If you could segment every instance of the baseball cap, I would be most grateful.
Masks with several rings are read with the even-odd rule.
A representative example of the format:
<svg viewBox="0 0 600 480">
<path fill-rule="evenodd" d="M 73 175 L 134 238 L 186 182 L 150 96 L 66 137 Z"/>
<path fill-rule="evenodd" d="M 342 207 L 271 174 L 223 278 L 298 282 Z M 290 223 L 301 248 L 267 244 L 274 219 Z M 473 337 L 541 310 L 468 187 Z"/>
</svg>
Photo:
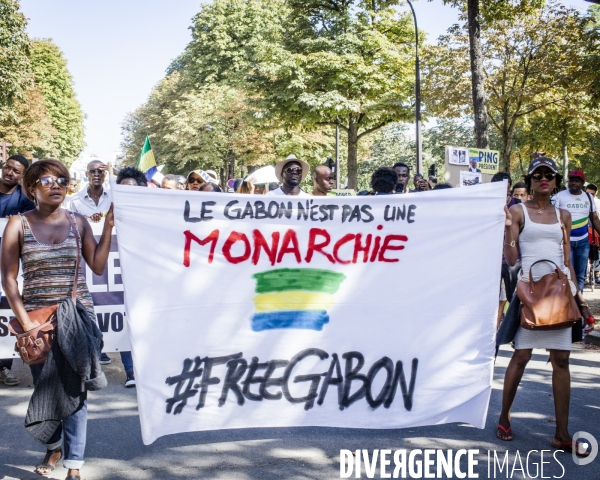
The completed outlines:
<svg viewBox="0 0 600 480">
<path fill-rule="evenodd" d="M 582 171 L 578 170 L 576 170 L 569 172 L 568 177 L 569 178 L 574 177 L 578 177 L 582 179 L 585 183 L 585 175 Z"/>
<path fill-rule="evenodd" d="M 531 175 L 538 167 L 545 166 L 555 173 L 558 173 L 558 169 L 555 162 L 551 158 L 545 157 L 539 157 L 531 161 L 528 168 L 528 175 Z"/>
</svg>

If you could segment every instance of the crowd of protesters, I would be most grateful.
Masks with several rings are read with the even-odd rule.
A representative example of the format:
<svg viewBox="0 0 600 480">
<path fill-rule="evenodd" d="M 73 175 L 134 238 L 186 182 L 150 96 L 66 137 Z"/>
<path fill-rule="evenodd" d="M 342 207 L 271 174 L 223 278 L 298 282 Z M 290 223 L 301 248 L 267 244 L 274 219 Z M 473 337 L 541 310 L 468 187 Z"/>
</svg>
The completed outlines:
<svg viewBox="0 0 600 480">
<path fill-rule="evenodd" d="M 82 258 L 96 274 L 102 274 L 107 264 L 113 220 L 111 191 L 107 180 L 108 166 L 97 159 L 89 163 L 86 170 L 87 184 L 84 188 L 59 161 L 51 159 L 39 161 L 30 166 L 28 160 L 19 155 L 13 155 L 3 164 L 0 185 L 0 217 L 10 217 L 2 241 L 2 284 L 8 301 L 24 331 L 35 328 L 27 314 L 35 309 L 59 302 L 76 289 L 76 297 L 90 317 L 94 319 L 92 298 L 87 288 L 81 266 L 77 276 L 74 271 L 80 248 Z M 532 161 L 523 182 L 513 183 L 509 174 L 501 172 L 493 176 L 492 182 L 507 181 L 506 225 L 502 264 L 502 277 L 498 321 L 502 332 L 505 303 L 514 299 L 517 283 L 540 256 L 551 258 L 573 280 L 571 287 L 579 303 L 587 332 L 592 329 L 594 321 L 582 296 L 591 243 L 600 233 L 596 184 L 586 183 L 585 173 L 576 169 L 568 174 L 567 189 L 561 190 L 562 178 L 553 160 L 541 156 Z M 43 476 L 51 473 L 60 459 L 69 471 L 68 480 L 79 480 L 85 447 L 87 416 L 87 390 L 101 387 L 106 381 L 99 365 L 111 363 L 111 359 L 99 349 L 83 362 L 95 373 L 89 381 L 94 388 L 80 384 L 68 405 L 60 403 L 59 398 L 45 398 L 37 386 L 50 369 L 43 364 L 30 366 L 37 394 L 42 399 L 27 418 L 43 415 L 43 408 L 63 412 L 61 419 L 42 431 L 37 429 L 38 439 L 46 446 L 46 455 L 35 471 Z M 571 330 L 555 330 L 550 332 L 530 331 L 518 328 L 509 340 L 514 342 L 515 352 L 506 371 L 502 409 L 497 432 L 498 439 L 509 441 L 513 439 L 510 411 L 520 380 L 534 348 L 544 348 L 550 351 L 557 423 L 553 447 L 576 450 L 568 431 L 569 393 L 569 355 L 571 347 Z M 307 162 L 291 155 L 275 165 L 273 173 L 277 181 L 260 181 L 251 177 L 237 179 L 225 190 L 241 194 L 308 197 L 332 195 L 336 181 L 334 172 L 325 164 L 311 170 Z M 224 192 L 216 172 L 210 170 L 193 170 L 186 176 L 168 174 L 155 181 L 134 167 L 124 167 L 117 174 L 116 183 L 122 185 L 216 193 Z M 373 172 L 369 189 L 356 193 L 362 196 L 392 195 L 452 188 L 450 184 L 437 182 L 435 177 L 411 176 L 409 165 L 399 162 L 390 167 L 382 167 Z M 12 359 L 0 360 L 0 381 L 7 385 L 17 385 L 20 381 L 11 373 Z M 126 376 L 125 387 L 135 386 L 131 352 L 120 352 Z M 105 218 L 101 239 L 97 243 L 88 222 L 99 222 Z M 20 262 L 23 267 L 24 280 L 23 293 L 18 292 L 17 279 Z M 300 187 L 310 174 L 314 188 L 309 193 Z M 571 242 L 563 245 L 561 225 L 566 227 Z M 49 356 L 54 368 L 59 370 L 66 368 L 55 357 Z M 536 280 L 544 272 L 535 273 Z"/>
</svg>

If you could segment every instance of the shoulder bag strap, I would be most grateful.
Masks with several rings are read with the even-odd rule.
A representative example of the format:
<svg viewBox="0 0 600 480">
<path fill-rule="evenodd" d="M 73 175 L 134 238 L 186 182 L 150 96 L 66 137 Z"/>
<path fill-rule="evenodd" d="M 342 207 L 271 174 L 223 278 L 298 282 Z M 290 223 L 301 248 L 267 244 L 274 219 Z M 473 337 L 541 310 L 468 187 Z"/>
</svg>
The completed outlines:
<svg viewBox="0 0 600 480">
<path fill-rule="evenodd" d="M 590 209 L 588 219 L 589 224 L 591 228 L 592 238 L 592 242 L 590 243 L 596 243 L 597 236 L 596 232 L 594 228 L 593 218 L 594 214 L 593 207 L 593 203 L 594 201 L 590 194 L 586 191 L 585 192 L 588 198 L 588 200 L 590 204 Z"/>
<path fill-rule="evenodd" d="M 74 282 L 72 292 L 72 299 L 75 305 L 76 303 L 76 299 L 78 279 L 79 267 L 80 263 L 81 249 L 80 243 L 81 241 L 78 228 L 72 217 L 71 213 L 69 211 L 65 210 L 66 215 L 73 231 L 74 235 L 76 239 L 77 251 L 77 255 L 75 269 Z"/>
<path fill-rule="evenodd" d="M 566 269 L 568 262 L 566 247 L 567 243 L 571 243 L 567 237 L 567 232 L 566 227 L 562 221 L 560 217 L 560 210 L 558 207 L 554 207 L 556 208 L 557 215 L 560 222 L 561 227 L 563 235 L 562 243 L 563 243 L 564 266 Z"/>
</svg>

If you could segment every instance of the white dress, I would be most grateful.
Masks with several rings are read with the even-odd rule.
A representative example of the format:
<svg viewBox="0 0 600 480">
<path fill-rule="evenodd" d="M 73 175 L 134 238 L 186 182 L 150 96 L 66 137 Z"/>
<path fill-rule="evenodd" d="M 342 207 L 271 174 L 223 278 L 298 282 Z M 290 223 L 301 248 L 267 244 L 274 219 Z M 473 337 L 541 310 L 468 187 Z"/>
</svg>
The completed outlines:
<svg viewBox="0 0 600 480">
<path fill-rule="evenodd" d="M 533 222 L 530 218 L 526 206 L 521 203 L 524 213 L 524 227 L 519 237 L 519 246 L 521 254 L 522 268 L 522 276 L 519 281 L 529 281 L 529 273 L 531 265 L 538 260 L 545 259 L 553 261 L 566 273 L 562 246 L 563 236 L 559 209 L 555 208 L 558 223 L 550 224 L 542 224 Z M 530 330 L 519 327 L 515 339 L 515 349 L 526 349 L 539 348 L 571 351 L 572 333 L 571 327 L 554 330 Z M 554 266 L 550 263 L 545 262 L 535 265 L 533 271 L 533 279 L 538 280 L 543 276 L 554 271 Z"/>
</svg>

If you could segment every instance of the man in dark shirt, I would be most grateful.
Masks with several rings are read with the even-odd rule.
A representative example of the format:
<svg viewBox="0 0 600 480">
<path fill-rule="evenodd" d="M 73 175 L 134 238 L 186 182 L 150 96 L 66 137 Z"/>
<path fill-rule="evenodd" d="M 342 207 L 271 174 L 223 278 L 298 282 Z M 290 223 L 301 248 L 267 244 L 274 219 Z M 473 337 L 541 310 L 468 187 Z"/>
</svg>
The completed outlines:
<svg viewBox="0 0 600 480">
<path fill-rule="evenodd" d="M 20 185 L 21 180 L 29 164 L 26 158 L 20 155 L 12 155 L 2 167 L 2 177 L 0 181 L 0 218 L 3 218 L 32 210 L 36 207 L 33 202 L 27 198 Z"/>
<path fill-rule="evenodd" d="M 3 218 L 32 210 L 36 207 L 33 202 L 27 198 L 21 187 L 20 183 L 25 172 L 29 165 L 27 159 L 20 155 L 12 155 L 2 167 L 2 177 L 0 181 L 0 217 Z M 13 376 L 11 370 L 13 359 L 0 359 L 0 381 L 10 386 L 15 386 L 19 384 L 19 380 Z"/>
</svg>

